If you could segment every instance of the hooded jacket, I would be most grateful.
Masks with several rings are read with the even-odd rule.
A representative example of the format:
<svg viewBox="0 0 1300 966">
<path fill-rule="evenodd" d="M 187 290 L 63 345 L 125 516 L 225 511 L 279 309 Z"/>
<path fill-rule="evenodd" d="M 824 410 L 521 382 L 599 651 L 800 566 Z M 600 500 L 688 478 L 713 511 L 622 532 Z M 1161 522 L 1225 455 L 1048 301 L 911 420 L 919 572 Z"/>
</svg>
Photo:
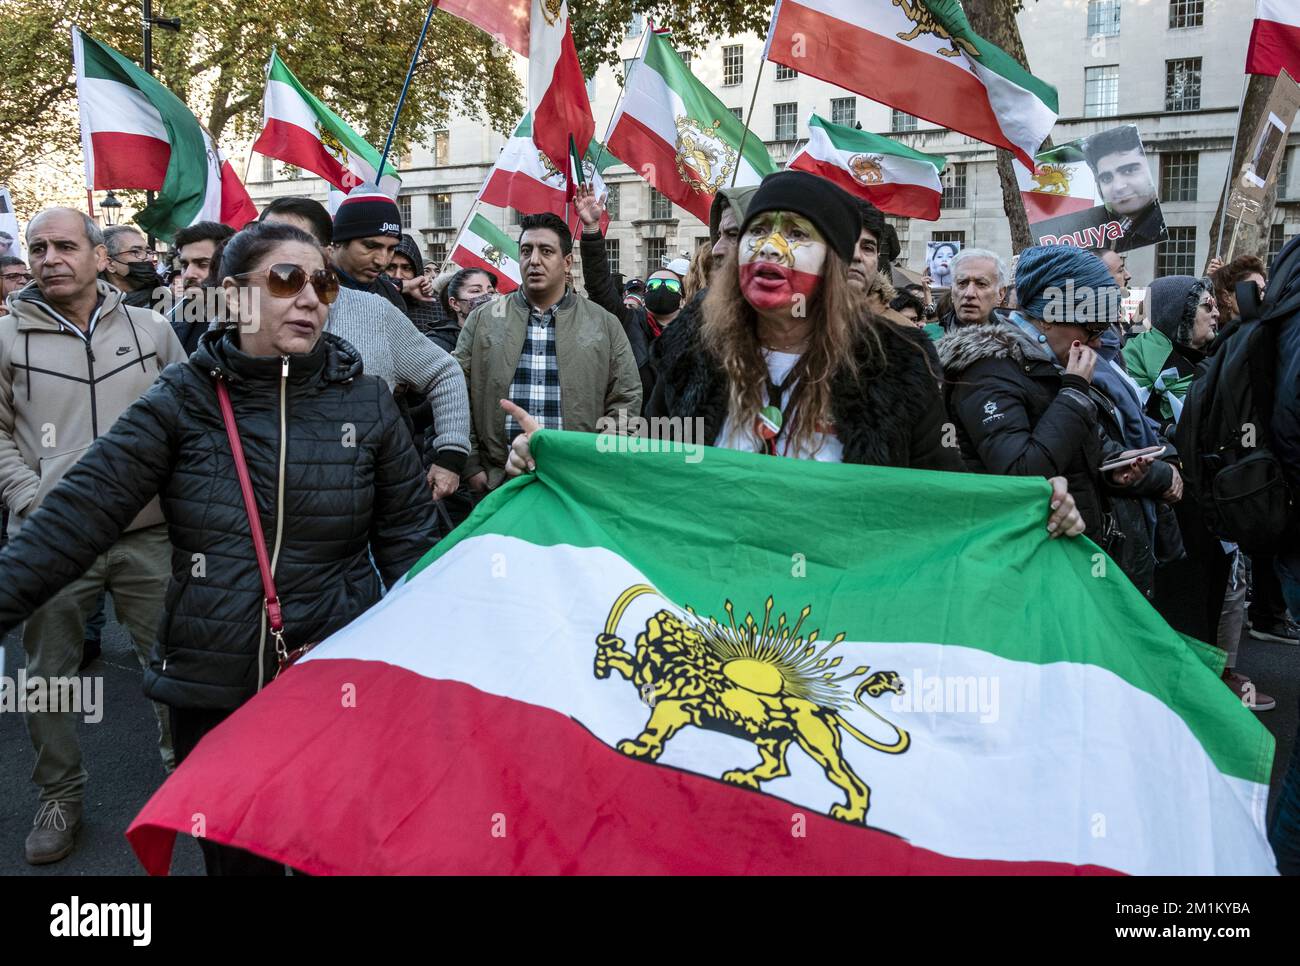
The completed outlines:
<svg viewBox="0 0 1300 966">
<path fill-rule="evenodd" d="M 185 353 L 168 322 L 154 312 L 126 306 L 123 292 L 105 281 L 96 281 L 98 301 L 89 337 L 58 315 L 33 281 L 8 299 L 10 314 L 0 318 L 0 494 L 11 511 L 8 531 L 14 532 L 102 433 L 107 432 L 117 418 L 148 389 L 167 365 L 185 360 Z M 124 531 L 162 522 L 156 502 L 142 507 L 140 517 L 125 524 Z"/>
<path fill-rule="evenodd" d="M 402 294 L 405 312 L 419 331 L 427 337 L 434 338 L 433 331 L 448 321 L 439 300 L 435 298 L 433 302 L 424 302 Z M 417 277 L 424 273 L 424 263 L 418 246 L 410 235 L 402 234 L 395 251 L 409 259 Z M 395 280 L 387 279 L 388 282 L 400 291 L 400 286 Z M 448 351 L 452 350 L 441 341 L 435 338 Z"/>
<path fill-rule="evenodd" d="M 250 697 L 275 674 L 275 649 L 265 627 L 262 585 L 214 381 L 222 377 L 229 389 L 284 617 L 287 648 L 322 640 L 380 600 L 380 576 L 390 587 L 434 544 L 433 510 L 419 461 L 388 388 L 379 378 L 363 374 L 360 356 L 347 342 L 325 333 L 311 353 L 281 358 L 251 357 L 240 350 L 230 330 L 206 332 L 189 362 L 170 367 L 89 450 L 0 555 L 0 628 L 10 629 L 84 571 L 155 494 L 160 498 L 174 553 L 156 647 L 145 676 L 146 694 L 163 703 L 184 708 L 234 708 Z M 354 445 L 339 445 L 342 426 L 352 426 Z"/>
<path fill-rule="evenodd" d="M 1153 281 L 1148 296 L 1151 312 L 1152 329 L 1127 340 L 1122 349 L 1126 369 L 1139 386 L 1145 413 L 1161 426 L 1166 435 L 1172 435 L 1172 428 L 1181 414 L 1182 403 L 1199 363 L 1205 359 L 1205 353 L 1190 346 L 1200 294 L 1208 288 L 1205 280 L 1190 276 L 1166 276 Z"/>
<path fill-rule="evenodd" d="M 837 376 L 832 386 L 832 416 L 846 463 L 961 471 L 963 467 L 955 449 L 943 445 L 944 424 L 948 421 L 937 387 L 938 366 L 930 340 L 919 329 L 879 322 L 878 329 L 886 356 L 883 365 L 869 362 L 865 342 L 859 343 L 859 374 L 856 380 L 846 375 Z M 728 415 L 728 379 L 720 364 L 702 345 L 698 336 L 703 313 L 694 310 L 679 317 L 658 341 L 662 369 L 646 415 L 704 419 L 704 443 L 713 445 Z"/>
</svg>

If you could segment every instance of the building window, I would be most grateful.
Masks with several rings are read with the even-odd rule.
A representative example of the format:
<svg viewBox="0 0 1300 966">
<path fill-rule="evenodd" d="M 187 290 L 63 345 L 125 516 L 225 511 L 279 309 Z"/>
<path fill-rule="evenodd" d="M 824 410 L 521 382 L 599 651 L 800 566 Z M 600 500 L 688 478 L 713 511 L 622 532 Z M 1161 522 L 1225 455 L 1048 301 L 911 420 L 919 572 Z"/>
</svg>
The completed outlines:
<svg viewBox="0 0 1300 966">
<path fill-rule="evenodd" d="M 941 197 L 941 209 L 962 209 L 967 207 L 966 176 L 966 163 L 952 163 L 947 166 L 941 178 L 943 189 Z"/>
<path fill-rule="evenodd" d="M 622 61 L 623 75 L 625 83 L 629 75 L 633 64 L 636 63 L 636 58 L 629 58 Z"/>
<path fill-rule="evenodd" d="M 1119 69 L 1117 65 L 1102 66 L 1085 68 L 1085 98 L 1084 113 L 1085 117 L 1103 117 L 1116 115 L 1118 111 L 1118 75 Z"/>
<path fill-rule="evenodd" d="M 274 159 L 266 156 L 262 156 L 261 167 L 261 181 L 266 182 L 270 182 L 274 180 Z"/>
<path fill-rule="evenodd" d="M 640 37 L 644 31 L 644 16 L 639 13 L 634 13 L 626 25 L 625 30 L 625 38 L 631 38 Z"/>
<path fill-rule="evenodd" d="M 917 117 L 898 110 L 894 108 L 891 112 L 891 125 L 890 129 L 892 133 L 903 133 L 917 131 Z"/>
<path fill-rule="evenodd" d="M 666 252 L 666 239 L 660 238 L 647 238 L 646 243 L 646 277 L 663 268 L 662 262 Z"/>
<path fill-rule="evenodd" d="M 855 126 L 857 120 L 856 115 L 856 97 L 846 97 L 842 98 L 832 98 L 831 103 L 831 121 L 835 124 L 851 127 Z"/>
<path fill-rule="evenodd" d="M 1266 266 L 1270 267 L 1287 242 L 1283 224 L 1278 223 L 1270 226 L 1266 260 Z"/>
<path fill-rule="evenodd" d="M 1277 196 L 1278 200 L 1289 199 L 1291 195 L 1289 186 L 1291 165 L 1294 149 L 1284 150 L 1280 164 L 1277 183 Z"/>
<path fill-rule="evenodd" d="M 606 185 L 607 196 L 606 201 L 606 207 L 608 215 L 611 221 L 616 221 L 620 219 L 621 200 L 620 185 L 616 183 Z"/>
<path fill-rule="evenodd" d="M 745 109 L 740 107 L 734 107 L 728 109 L 739 121 L 744 122 Z"/>
<path fill-rule="evenodd" d="M 1204 0 L 1170 0 L 1169 7 L 1169 28 L 1176 29 L 1203 26 L 1204 12 Z"/>
<path fill-rule="evenodd" d="M 1161 202 L 1196 201 L 1199 163 L 1198 153 L 1193 152 L 1165 153 L 1160 156 L 1161 172 Z"/>
<path fill-rule="evenodd" d="M 1173 275 L 1195 275 L 1195 228 L 1187 227 L 1168 227 L 1168 240 L 1157 244 L 1155 277 L 1163 277 Z"/>
<path fill-rule="evenodd" d="M 399 169 L 409 169 L 413 163 L 413 156 L 410 150 L 403 152 L 398 156 L 398 165 Z"/>
<path fill-rule="evenodd" d="M 399 208 L 400 222 L 403 229 L 409 229 L 412 224 L 412 201 L 410 195 L 404 195 L 397 198 Z"/>
<path fill-rule="evenodd" d="M 651 188 L 650 218 L 657 220 L 671 219 L 672 215 L 672 203 L 668 198 L 653 188 Z"/>
<path fill-rule="evenodd" d="M 449 162 L 449 132 L 446 130 L 437 130 L 434 133 L 433 149 L 434 148 L 434 166 L 446 166 Z"/>
<path fill-rule="evenodd" d="M 1192 111 L 1200 109 L 1201 68 L 1201 57 L 1166 61 L 1166 86 L 1165 107 L 1166 111 Z"/>
<path fill-rule="evenodd" d="M 451 195 L 446 193 L 433 194 L 433 227 L 440 228 L 447 228 L 452 227 Z"/>
<path fill-rule="evenodd" d="M 792 80 L 798 76 L 797 71 L 792 68 L 782 64 L 778 64 L 776 68 L 776 81 Z"/>
<path fill-rule="evenodd" d="M 521 224 L 522 213 L 517 208 L 509 208 L 509 225 L 513 226 L 517 226 Z"/>
<path fill-rule="evenodd" d="M 734 86 L 743 84 L 743 47 L 739 45 L 723 46 L 723 86 Z"/>
<path fill-rule="evenodd" d="M 1089 0 L 1088 11 L 1088 37 L 1107 36 L 1117 36 L 1120 32 L 1120 13 L 1121 5 L 1120 0 Z"/>
<path fill-rule="evenodd" d="M 433 242 L 428 245 L 428 253 L 429 263 L 435 267 L 436 271 L 440 272 L 447 259 L 447 245 L 443 242 Z"/>
<path fill-rule="evenodd" d="M 616 274 L 620 272 L 620 241 L 617 239 L 607 239 L 605 241 L 605 251 L 608 264 L 608 271 L 612 274 Z"/>
<path fill-rule="evenodd" d="M 783 103 L 774 105 L 774 141 L 792 141 L 796 139 L 797 119 L 797 103 Z"/>
<path fill-rule="evenodd" d="M 965 231 L 937 231 L 931 233 L 930 241 L 937 243 L 947 242 L 948 243 L 955 243 L 964 248 L 965 244 L 966 235 Z"/>
</svg>

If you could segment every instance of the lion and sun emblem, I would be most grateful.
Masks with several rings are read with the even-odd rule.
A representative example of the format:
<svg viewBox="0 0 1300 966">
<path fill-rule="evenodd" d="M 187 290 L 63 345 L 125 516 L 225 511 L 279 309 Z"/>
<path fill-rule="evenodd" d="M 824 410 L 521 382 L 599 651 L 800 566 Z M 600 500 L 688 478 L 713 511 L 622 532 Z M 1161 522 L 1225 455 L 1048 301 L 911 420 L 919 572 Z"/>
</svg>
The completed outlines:
<svg viewBox="0 0 1300 966">
<path fill-rule="evenodd" d="M 953 58 L 959 57 L 962 51 L 974 58 L 978 52 L 974 45 L 963 37 L 954 38 L 933 12 L 928 9 L 921 0 L 892 0 L 892 4 L 900 8 L 914 26 L 910 32 L 897 32 L 898 39 L 910 42 L 925 33 L 951 43 L 951 47 L 940 47 L 937 52 L 943 56 Z"/>
<path fill-rule="evenodd" d="M 676 117 L 675 126 L 677 131 L 675 161 L 679 176 L 690 189 L 698 193 L 713 194 L 727 181 L 738 161 L 737 150 L 718 135 L 721 120 L 714 120 L 712 125 L 704 124 L 691 117 Z"/>
<path fill-rule="evenodd" d="M 731 601 L 725 602 L 728 624 L 701 618 L 688 606 L 687 617 L 659 608 L 636 636 L 634 650 L 628 651 L 617 629 L 632 601 L 643 595 L 661 596 L 647 584 L 629 586 L 613 604 L 602 633 L 597 636 L 593 673 L 600 680 L 615 672 L 635 686 L 652 713 L 638 736 L 618 742 L 617 750 L 631 757 L 655 762 L 670 739 L 685 727 L 694 726 L 743 738 L 753 743 L 760 759 L 754 766 L 725 771 L 719 778 L 731 784 L 761 791 L 761 783 L 788 775 L 787 752 L 794 742 L 820 766 L 826 778 L 845 794 L 845 801 L 831 806 L 830 817 L 865 825 L 871 792 L 841 752 L 845 734 L 876 751 L 893 755 L 905 753 L 911 743 L 909 734 L 880 715 L 862 698 L 904 693 L 900 675 L 863 666 L 837 674 L 842 658 L 831 653 L 846 638 L 842 632 L 828 642 L 819 642 L 820 631 L 801 632 L 812 607 L 805 607 L 791 626 L 783 612 L 773 621 L 774 598 L 767 598 L 761 624 L 750 613 L 738 625 Z M 895 739 L 887 744 L 860 731 L 840 712 L 853 703 L 893 729 Z M 859 678 L 850 695 L 844 686 Z"/>
</svg>

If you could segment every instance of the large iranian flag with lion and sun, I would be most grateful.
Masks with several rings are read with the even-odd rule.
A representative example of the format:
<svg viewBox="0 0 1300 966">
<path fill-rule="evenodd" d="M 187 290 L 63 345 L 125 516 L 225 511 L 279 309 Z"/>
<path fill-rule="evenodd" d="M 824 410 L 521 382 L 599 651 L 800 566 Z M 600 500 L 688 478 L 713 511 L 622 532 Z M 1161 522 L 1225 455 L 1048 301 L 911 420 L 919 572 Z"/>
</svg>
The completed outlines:
<svg viewBox="0 0 1300 966">
<path fill-rule="evenodd" d="M 166 872 L 175 834 L 192 834 L 197 813 L 209 839 L 251 850 L 312 873 L 1092 873 L 1269 874 L 1275 866 L 1263 829 L 1273 738 L 1221 683 L 1213 649 L 1181 638 L 1091 541 L 1048 539 L 1046 481 L 797 461 L 700 447 L 683 451 L 637 438 L 540 431 L 532 440 L 538 470 L 495 491 L 370 611 L 325 641 L 208 736 L 144 807 L 127 834 L 146 870 Z"/>
</svg>

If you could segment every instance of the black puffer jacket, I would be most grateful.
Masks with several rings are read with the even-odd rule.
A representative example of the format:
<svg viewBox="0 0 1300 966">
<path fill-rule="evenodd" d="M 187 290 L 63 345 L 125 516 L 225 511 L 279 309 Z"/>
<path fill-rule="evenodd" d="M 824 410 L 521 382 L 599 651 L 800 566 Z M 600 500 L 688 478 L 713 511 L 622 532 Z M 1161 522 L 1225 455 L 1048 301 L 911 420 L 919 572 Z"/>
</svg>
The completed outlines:
<svg viewBox="0 0 1300 966">
<path fill-rule="evenodd" d="M 947 416 L 937 387 L 938 365 L 930 339 L 920 330 L 883 321 L 877 323 L 885 351 L 884 365 L 869 363 L 864 353 L 859 360 L 859 377 L 855 380 L 841 374 L 832 385 L 832 414 L 846 463 L 960 471 L 964 469 L 956 449 L 942 445 Z M 647 416 L 699 417 L 704 419 L 705 443 L 712 446 L 726 419 L 728 406 L 727 379 L 724 370 L 699 342 L 698 332 L 702 317 L 699 305 L 689 313 L 684 311 L 664 332 L 655 346 L 660 368 Z"/>
<path fill-rule="evenodd" d="M 379 576 L 367 557 L 370 548 L 386 584 L 397 581 L 434 543 L 433 510 L 417 455 L 386 384 L 363 373 L 359 355 L 348 342 L 326 333 L 311 353 L 290 357 L 285 379 L 280 358 L 253 358 L 241 352 L 228 332 L 208 332 L 186 364 L 173 365 L 87 452 L 0 555 L 0 629 L 10 629 L 86 569 L 155 493 L 160 495 L 172 545 L 172 568 L 156 650 L 145 678 L 146 694 L 163 703 L 186 708 L 235 708 L 275 673 L 274 644 L 263 631 L 263 597 L 248 524 L 212 378 L 215 371 L 227 379 L 269 551 L 274 554 L 278 513 L 284 514 L 275 580 L 283 609 L 288 648 L 320 640 L 350 622 L 380 598 Z M 279 498 L 282 382 L 285 418 L 283 498 Z"/>
<path fill-rule="evenodd" d="M 1001 475 L 1064 476 L 1087 528 L 1087 535 L 1110 553 L 1140 589 L 1149 594 L 1155 568 L 1150 543 L 1137 497 L 1152 497 L 1167 488 L 1173 475 L 1166 464 L 1158 464 L 1146 479 L 1128 488 L 1115 488 L 1106 481 L 1098 467 L 1124 450 L 1112 401 L 1080 376 L 1066 374 L 1011 322 L 963 327 L 939 340 L 938 349 L 945 376 L 945 395 L 958 435 L 963 460 L 971 470 Z"/>
</svg>

